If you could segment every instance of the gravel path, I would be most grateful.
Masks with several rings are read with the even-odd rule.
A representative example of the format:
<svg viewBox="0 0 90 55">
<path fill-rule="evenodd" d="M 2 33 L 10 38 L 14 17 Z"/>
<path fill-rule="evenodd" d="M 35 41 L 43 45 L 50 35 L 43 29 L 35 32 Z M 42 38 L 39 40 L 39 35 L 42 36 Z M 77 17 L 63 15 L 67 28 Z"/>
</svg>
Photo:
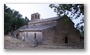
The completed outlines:
<svg viewBox="0 0 90 55">
<path fill-rule="evenodd" d="M 42 48 L 46 49 L 50 48 L 48 49 L 83 49 L 84 48 L 84 44 L 82 40 L 80 43 L 79 43 L 71 45 L 61 46 L 62 45 L 58 46 L 46 45 L 39 45 L 36 47 L 31 47 L 29 43 L 23 41 L 12 37 L 7 35 L 5 35 L 4 40 L 4 49 L 42 49 Z"/>
</svg>

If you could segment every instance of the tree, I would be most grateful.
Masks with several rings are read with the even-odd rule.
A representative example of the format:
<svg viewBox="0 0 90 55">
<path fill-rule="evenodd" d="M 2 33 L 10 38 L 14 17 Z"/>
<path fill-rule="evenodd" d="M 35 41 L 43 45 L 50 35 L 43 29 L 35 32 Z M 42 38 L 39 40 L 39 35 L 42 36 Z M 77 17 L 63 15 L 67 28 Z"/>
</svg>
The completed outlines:
<svg viewBox="0 0 90 55">
<path fill-rule="evenodd" d="M 10 31 L 11 27 L 11 18 L 10 18 L 12 11 L 11 12 L 10 8 L 8 8 L 5 4 L 4 6 L 4 33 L 6 33 Z"/>
<path fill-rule="evenodd" d="M 7 4 L 4 4 L 4 33 L 6 34 L 11 31 L 13 30 L 13 31 L 25 25 L 27 25 L 25 24 L 29 22 L 29 19 L 27 17 L 23 18 L 22 19 L 22 15 L 17 11 L 13 10 L 10 8 L 5 5 Z"/>
<path fill-rule="evenodd" d="M 26 16 L 25 19 L 26 23 L 25 23 L 26 25 L 29 21 L 29 20 Z"/>
<path fill-rule="evenodd" d="M 56 12 L 59 17 L 63 15 L 66 15 L 72 19 L 77 19 L 81 16 L 84 16 L 84 4 L 50 4 L 49 7 L 53 8 L 55 12 Z M 83 27 L 79 25 L 84 23 L 84 17 L 82 17 L 81 22 L 76 25 L 77 28 L 81 30 L 83 30 L 79 28 L 81 27 Z"/>
</svg>

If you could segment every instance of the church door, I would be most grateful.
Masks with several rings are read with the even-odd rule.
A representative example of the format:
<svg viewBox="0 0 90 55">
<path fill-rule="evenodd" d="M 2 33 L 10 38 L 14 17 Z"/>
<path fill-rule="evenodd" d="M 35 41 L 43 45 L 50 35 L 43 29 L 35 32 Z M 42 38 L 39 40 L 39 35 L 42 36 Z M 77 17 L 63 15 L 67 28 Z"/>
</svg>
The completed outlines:
<svg viewBox="0 0 90 55">
<path fill-rule="evenodd" d="M 65 43 L 68 43 L 68 37 L 66 35 L 65 39 Z"/>
<path fill-rule="evenodd" d="M 36 37 L 36 33 L 34 33 L 34 38 L 32 47 L 33 46 L 34 47 L 38 45 L 38 42 Z"/>
</svg>

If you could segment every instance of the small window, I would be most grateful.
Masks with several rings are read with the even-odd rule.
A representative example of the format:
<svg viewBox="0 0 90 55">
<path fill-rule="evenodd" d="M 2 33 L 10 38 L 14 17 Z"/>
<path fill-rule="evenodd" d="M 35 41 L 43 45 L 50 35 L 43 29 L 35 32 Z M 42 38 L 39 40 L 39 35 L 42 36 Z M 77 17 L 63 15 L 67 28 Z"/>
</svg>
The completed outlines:
<svg viewBox="0 0 90 55">
<path fill-rule="evenodd" d="M 26 37 L 28 37 L 28 32 L 26 32 Z"/>
<path fill-rule="evenodd" d="M 38 18 L 39 20 L 39 16 L 38 14 Z"/>
<path fill-rule="evenodd" d="M 34 33 L 34 39 L 36 39 L 36 33 Z"/>
<path fill-rule="evenodd" d="M 32 25 L 35 26 L 35 24 Z"/>
</svg>

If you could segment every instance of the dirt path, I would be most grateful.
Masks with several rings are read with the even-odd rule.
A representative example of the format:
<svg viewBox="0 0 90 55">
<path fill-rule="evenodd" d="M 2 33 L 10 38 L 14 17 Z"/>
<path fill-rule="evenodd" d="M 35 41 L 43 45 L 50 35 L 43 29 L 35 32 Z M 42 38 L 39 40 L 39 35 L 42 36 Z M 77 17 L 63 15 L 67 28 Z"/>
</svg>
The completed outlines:
<svg viewBox="0 0 90 55">
<path fill-rule="evenodd" d="M 46 45 L 39 45 L 36 47 L 31 47 L 29 43 L 23 41 L 12 37 L 10 36 L 5 35 L 4 40 L 4 49 L 34 49 L 32 48 L 37 49 L 43 48 L 47 49 L 45 48 L 49 49 L 47 48 L 53 49 L 51 48 L 55 49 L 59 49 L 57 48 L 62 49 L 74 49 L 72 48 L 79 49 L 77 48 L 81 49 L 85 47 L 82 45 L 82 42 L 81 44 L 77 46 L 78 45 L 66 46 L 58 46 Z"/>
<path fill-rule="evenodd" d="M 27 49 L 31 46 L 29 44 L 18 39 L 10 37 L 11 36 L 5 36 L 4 39 L 4 48 L 7 49 L 18 49 L 23 48 Z"/>
</svg>

